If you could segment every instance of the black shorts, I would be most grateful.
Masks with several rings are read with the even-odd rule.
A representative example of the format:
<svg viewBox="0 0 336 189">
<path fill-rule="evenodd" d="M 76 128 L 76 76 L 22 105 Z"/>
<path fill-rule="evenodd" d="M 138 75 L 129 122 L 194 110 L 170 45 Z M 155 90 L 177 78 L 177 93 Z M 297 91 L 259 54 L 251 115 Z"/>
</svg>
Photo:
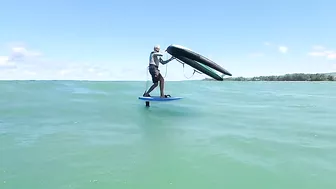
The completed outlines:
<svg viewBox="0 0 336 189">
<path fill-rule="evenodd" d="M 157 83 L 160 79 L 160 77 L 162 77 L 160 73 L 160 71 L 156 65 L 151 65 L 153 64 L 149 65 L 149 71 L 152 77 L 152 79 L 153 83 Z"/>
</svg>

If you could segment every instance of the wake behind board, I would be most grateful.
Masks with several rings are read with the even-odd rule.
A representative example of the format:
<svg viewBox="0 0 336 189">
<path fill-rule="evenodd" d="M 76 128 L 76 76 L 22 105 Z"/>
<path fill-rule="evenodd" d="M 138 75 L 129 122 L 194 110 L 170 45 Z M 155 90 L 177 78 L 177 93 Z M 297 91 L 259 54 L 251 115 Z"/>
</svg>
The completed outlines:
<svg viewBox="0 0 336 189">
<path fill-rule="evenodd" d="M 179 100 L 183 98 L 184 97 L 172 97 L 162 98 L 159 96 L 153 96 L 149 97 L 139 96 L 139 99 L 145 101 L 170 101 Z"/>
</svg>

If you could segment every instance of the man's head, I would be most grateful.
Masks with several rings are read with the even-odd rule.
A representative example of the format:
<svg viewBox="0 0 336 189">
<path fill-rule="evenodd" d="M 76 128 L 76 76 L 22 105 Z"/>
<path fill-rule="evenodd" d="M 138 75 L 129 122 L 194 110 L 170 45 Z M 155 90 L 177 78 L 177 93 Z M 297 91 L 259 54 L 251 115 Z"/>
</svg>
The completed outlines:
<svg viewBox="0 0 336 189">
<path fill-rule="evenodd" d="M 159 52 L 160 50 L 160 45 L 155 45 L 154 47 L 154 51 Z"/>
</svg>

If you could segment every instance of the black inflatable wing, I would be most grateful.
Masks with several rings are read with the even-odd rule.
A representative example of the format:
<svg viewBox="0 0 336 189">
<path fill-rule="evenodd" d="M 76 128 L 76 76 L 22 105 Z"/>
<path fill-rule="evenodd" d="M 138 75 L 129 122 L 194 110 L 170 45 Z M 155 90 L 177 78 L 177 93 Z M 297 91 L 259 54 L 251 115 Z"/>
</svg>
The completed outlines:
<svg viewBox="0 0 336 189">
<path fill-rule="evenodd" d="M 223 81 L 223 78 L 217 74 L 214 70 L 226 75 L 232 76 L 232 74 L 211 60 L 182 46 L 178 45 L 171 45 L 165 50 L 174 57 L 194 68 L 203 73 L 217 80 Z"/>
</svg>

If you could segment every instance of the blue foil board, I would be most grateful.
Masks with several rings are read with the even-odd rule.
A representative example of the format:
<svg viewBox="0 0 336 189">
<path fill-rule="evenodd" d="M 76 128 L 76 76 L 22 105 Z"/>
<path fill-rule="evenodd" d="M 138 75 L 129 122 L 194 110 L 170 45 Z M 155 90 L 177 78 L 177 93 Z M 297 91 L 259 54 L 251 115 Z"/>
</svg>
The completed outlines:
<svg viewBox="0 0 336 189">
<path fill-rule="evenodd" d="M 145 101 L 170 101 L 179 100 L 183 98 L 184 97 L 172 97 L 162 98 L 159 96 L 153 96 L 149 97 L 139 96 L 139 99 Z"/>
</svg>

